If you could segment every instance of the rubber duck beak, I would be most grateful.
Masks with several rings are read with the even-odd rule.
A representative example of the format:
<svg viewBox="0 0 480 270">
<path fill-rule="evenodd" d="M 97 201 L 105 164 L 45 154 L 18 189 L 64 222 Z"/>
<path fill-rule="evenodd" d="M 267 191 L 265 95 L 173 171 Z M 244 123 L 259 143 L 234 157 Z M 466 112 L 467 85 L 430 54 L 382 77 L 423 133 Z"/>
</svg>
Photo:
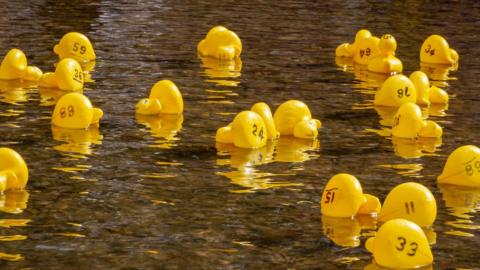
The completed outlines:
<svg viewBox="0 0 480 270">
<path fill-rule="evenodd" d="M 373 254 L 375 243 L 375 237 L 372 237 L 368 238 L 365 244 L 366 249 L 371 253 Z"/>
<path fill-rule="evenodd" d="M 449 100 L 449 97 L 446 91 L 435 86 L 431 86 L 429 96 L 431 103 L 447 104 Z"/>
<path fill-rule="evenodd" d="M 313 119 L 315 122 L 317 129 L 321 128 L 322 126 L 322 125 L 321 121 L 317 119 Z"/>
<path fill-rule="evenodd" d="M 216 141 L 222 143 L 233 143 L 233 136 L 231 128 L 231 124 L 227 125 L 229 126 L 222 127 L 217 130 L 216 137 Z"/>
<path fill-rule="evenodd" d="M 230 60 L 235 59 L 235 48 L 231 47 L 221 47 L 219 50 L 219 58 L 225 60 Z"/>
<path fill-rule="evenodd" d="M 419 132 L 419 136 L 421 137 L 425 137 L 438 138 L 442 136 L 443 132 L 442 128 L 436 123 L 430 120 L 428 120 L 424 122 L 424 126 L 423 127 Z"/>
<path fill-rule="evenodd" d="M 94 124 L 98 126 L 99 124 L 99 122 L 103 115 L 103 111 L 101 109 L 97 108 L 93 108 L 92 111 L 92 124 Z"/>
<path fill-rule="evenodd" d="M 454 65 L 456 62 L 457 64 L 459 60 L 459 56 L 458 54 L 454 49 L 450 49 L 451 57 L 454 61 Z"/>
<path fill-rule="evenodd" d="M 372 195 L 368 194 L 363 194 L 365 199 L 365 201 L 361 206 L 358 211 L 358 214 L 368 214 L 370 215 L 379 213 L 381 209 L 381 205 L 380 200 L 376 197 Z"/>
<path fill-rule="evenodd" d="M 24 79 L 28 81 L 39 81 L 42 77 L 43 73 L 38 67 L 32 66 L 27 66 L 25 73 Z"/>
<path fill-rule="evenodd" d="M 53 50 L 55 54 L 59 54 L 59 46 L 60 45 L 56 44 L 53 49 Z"/>
</svg>

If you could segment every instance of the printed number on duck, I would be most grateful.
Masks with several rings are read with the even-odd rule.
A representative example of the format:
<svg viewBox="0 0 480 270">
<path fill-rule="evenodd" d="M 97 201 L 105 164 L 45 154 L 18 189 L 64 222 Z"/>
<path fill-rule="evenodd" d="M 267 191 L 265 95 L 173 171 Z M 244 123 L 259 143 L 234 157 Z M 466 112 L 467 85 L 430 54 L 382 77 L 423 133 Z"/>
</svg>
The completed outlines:
<svg viewBox="0 0 480 270">
<path fill-rule="evenodd" d="M 470 176 L 471 176 L 476 173 L 480 173 L 480 160 L 477 160 L 474 164 L 473 161 L 477 158 L 474 158 L 466 164 L 465 169 L 467 175 Z M 476 168 L 476 172 L 475 170 Z"/>
<path fill-rule="evenodd" d="M 360 50 L 360 56 L 362 59 L 364 55 L 366 56 L 370 56 L 371 54 L 371 49 L 369 48 L 364 49 L 366 50 L 361 49 L 363 50 Z"/>
<path fill-rule="evenodd" d="M 404 237 L 401 236 L 396 239 L 399 241 L 399 246 L 398 246 L 395 248 L 399 251 L 404 251 L 407 244 L 407 241 L 405 237 Z M 410 248 L 407 253 L 408 256 L 415 256 L 416 252 L 418 248 L 418 243 L 416 242 L 412 242 L 408 245 Z"/>
<path fill-rule="evenodd" d="M 398 98 L 401 98 L 405 96 L 405 97 L 409 97 L 412 95 L 407 91 L 409 90 L 407 85 L 405 88 L 405 90 L 401 88 L 397 90 Z"/>
<path fill-rule="evenodd" d="M 79 51 L 82 55 L 86 53 L 86 47 L 84 46 L 79 46 L 81 45 L 77 42 L 75 42 L 73 46 L 73 51 L 75 52 Z"/>
<path fill-rule="evenodd" d="M 82 72 L 77 69 L 74 69 L 74 74 L 73 79 L 78 82 L 81 83 L 83 83 L 83 79 Z"/>
<path fill-rule="evenodd" d="M 63 118 L 67 117 L 72 117 L 74 115 L 75 111 L 74 107 L 71 105 L 67 106 L 69 107 L 61 107 L 60 112 L 60 117 Z M 68 112 L 68 115 L 67 114 Z"/>
<path fill-rule="evenodd" d="M 256 131 L 257 133 L 258 128 L 256 124 L 255 125 L 254 123 L 253 128 L 252 134 L 255 136 L 257 136 Z M 261 128 L 258 134 L 258 137 L 261 139 L 263 139 L 263 128 Z"/>
<path fill-rule="evenodd" d="M 435 55 L 435 49 L 433 49 L 431 48 L 431 44 L 429 44 L 428 44 L 426 49 L 425 47 L 425 53 L 430 54 L 431 56 Z"/>
<path fill-rule="evenodd" d="M 339 190 L 338 189 L 336 186 L 335 188 L 333 188 L 326 190 L 325 202 L 326 204 L 331 203 L 333 203 L 335 196 L 335 190 Z"/>
</svg>

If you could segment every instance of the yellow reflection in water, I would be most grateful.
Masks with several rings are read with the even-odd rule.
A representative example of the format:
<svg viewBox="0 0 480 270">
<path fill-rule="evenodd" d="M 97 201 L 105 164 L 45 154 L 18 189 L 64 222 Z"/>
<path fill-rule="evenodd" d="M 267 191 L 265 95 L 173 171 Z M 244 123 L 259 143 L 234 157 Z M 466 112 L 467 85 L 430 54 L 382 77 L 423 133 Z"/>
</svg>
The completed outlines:
<svg viewBox="0 0 480 270">
<path fill-rule="evenodd" d="M 174 114 L 163 114 L 150 116 L 140 115 L 136 114 L 136 119 L 137 123 L 141 124 L 148 128 L 150 133 L 152 137 L 156 138 L 153 145 L 150 147 L 156 147 L 165 149 L 169 149 L 177 145 L 176 143 L 179 139 L 176 134 L 181 130 L 183 122 L 183 114 L 178 115 Z"/>
<path fill-rule="evenodd" d="M 215 174 L 224 176 L 230 179 L 232 183 L 245 188 L 240 190 L 233 190 L 230 192 L 239 193 L 252 192 L 256 190 L 283 187 L 288 187 L 303 186 L 303 183 L 298 183 L 286 181 L 278 181 L 274 178 L 281 176 L 290 176 L 295 175 L 295 170 L 302 170 L 304 166 L 300 165 L 290 172 L 279 174 L 262 171 L 255 166 L 263 165 L 274 162 L 289 162 L 300 163 L 319 156 L 315 151 L 319 149 L 319 144 L 318 140 L 306 140 L 286 136 L 288 137 L 282 137 L 278 140 L 268 142 L 266 146 L 259 149 L 251 149 L 239 148 L 229 144 L 216 144 L 218 152 L 217 165 L 231 167 L 234 171 L 224 172 L 218 172 Z"/>
<path fill-rule="evenodd" d="M 25 190 L 9 190 L 5 192 L 6 193 L 0 195 L 0 211 L 15 214 L 22 213 L 24 209 L 28 208 L 27 207 L 27 203 L 29 198 L 29 193 Z"/>
<path fill-rule="evenodd" d="M 24 259 L 24 257 L 20 254 L 11 254 L 0 252 L 0 260 L 13 261 L 19 261 Z"/>
<path fill-rule="evenodd" d="M 369 72 L 366 65 L 361 65 L 353 63 L 353 58 L 337 57 L 335 59 L 336 63 L 343 71 L 354 74 L 355 79 L 357 80 L 353 85 L 359 92 L 367 94 L 374 94 L 376 89 L 380 87 L 383 83 L 389 76 L 388 74 L 384 74 Z"/>
<path fill-rule="evenodd" d="M 392 268 L 387 268 L 377 265 L 373 259 L 372 262 L 363 269 L 366 270 L 387 270 Z M 415 270 L 433 270 L 433 266 L 431 265 L 427 266 L 421 267 L 418 268 L 415 268 Z"/>
<path fill-rule="evenodd" d="M 336 245 L 344 247 L 356 247 L 360 245 L 360 238 L 362 229 L 374 230 L 376 227 L 376 220 L 374 217 L 367 215 L 362 215 L 357 217 L 351 218 L 344 218 L 330 217 L 322 215 L 322 223 L 323 231 L 324 235 L 334 242 Z"/>
<path fill-rule="evenodd" d="M 93 143 L 94 144 L 101 144 L 102 136 L 100 132 L 98 127 L 93 126 L 88 129 L 71 129 L 63 128 L 52 125 L 51 131 L 52 129 L 53 138 L 57 141 L 63 142 L 65 143 L 52 147 L 56 150 L 66 153 L 74 153 L 82 155 L 91 155 L 93 151 L 91 147 Z"/>
<path fill-rule="evenodd" d="M 27 224 L 32 220 L 28 219 L 0 219 L 0 227 L 10 228 L 11 227 L 20 227 L 27 226 Z"/>
<path fill-rule="evenodd" d="M 428 77 L 431 81 L 431 84 L 436 86 L 439 87 L 447 87 L 449 84 L 445 81 L 450 80 L 455 80 L 458 78 L 454 77 L 450 77 L 450 72 L 455 71 L 458 69 L 458 62 L 455 66 L 434 64 L 420 63 L 420 70 L 424 72 Z"/>
<path fill-rule="evenodd" d="M 433 155 L 442 144 L 442 138 L 429 138 L 409 139 L 394 137 L 392 137 L 392 142 L 395 154 L 398 156 L 408 159 L 411 158 L 416 158 L 424 156 L 428 156 Z"/>
<path fill-rule="evenodd" d="M 423 168 L 422 164 L 386 164 L 384 165 L 378 165 L 379 167 L 386 168 L 392 168 L 398 170 L 397 174 L 413 177 L 417 177 L 417 178 L 421 177 L 420 173 L 419 173 Z"/>
<path fill-rule="evenodd" d="M 242 62 L 240 58 L 233 60 L 224 60 L 208 57 L 200 57 L 204 69 L 203 76 L 207 77 L 206 82 L 212 83 L 223 88 L 219 89 L 206 89 L 207 95 L 207 103 L 230 104 L 234 103 L 229 98 L 238 96 L 239 95 L 232 90 L 241 82 L 237 78 L 241 76 Z"/>
<path fill-rule="evenodd" d="M 12 241 L 16 241 L 23 240 L 27 239 L 27 236 L 23 235 L 10 235 L 6 236 L 0 236 L 0 241 L 7 242 Z"/>
<path fill-rule="evenodd" d="M 445 223 L 455 229 L 445 233 L 460 236 L 466 236 L 473 237 L 472 230 L 480 230 L 480 224 L 476 224 L 471 220 L 480 209 L 480 188 L 463 187 L 451 185 L 437 185 L 442 193 L 445 204 L 448 209 L 450 215 L 456 219 Z"/>
<path fill-rule="evenodd" d="M 0 80 L 0 102 L 8 103 L 10 104 L 17 105 L 20 103 L 28 101 L 30 92 L 33 87 L 36 87 L 37 83 L 35 82 L 16 80 Z"/>
<path fill-rule="evenodd" d="M 39 88 L 40 100 L 40 105 L 43 106 L 54 106 L 63 95 L 70 93 L 70 92 L 52 88 L 45 88 L 41 87 Z M 83 93 L 83 90 L 79 91 L 76 92 Z"/>
</svg>

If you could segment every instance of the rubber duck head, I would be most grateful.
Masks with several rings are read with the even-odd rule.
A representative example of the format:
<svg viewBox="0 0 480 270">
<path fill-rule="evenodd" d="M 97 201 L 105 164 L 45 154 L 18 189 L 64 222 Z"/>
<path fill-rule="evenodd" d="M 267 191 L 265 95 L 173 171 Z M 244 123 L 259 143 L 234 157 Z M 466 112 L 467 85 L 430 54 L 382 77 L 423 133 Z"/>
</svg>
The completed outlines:
<svg viewBox="0 0 480 270">
<path fill-rule="evenodd" d="M 411 74 L 409 78 L 415 86 L 417 93 L 417 99 L 416 103 L 419 105 L 428 106 L 431 104 L 448 104 L 449 98 L 448 94 L 443 90 L 435 86 L 430 86 L 430 82 L 427 75 L 421 71 L 416 71 Z"/>
<path fill-rule="evenodd" d="M 410 79 L 405 76 L 401 74 L 397 74 L 388 78 L 382 85 L 379 91 L 376 92 L 374 100 L 374 105 L 379 106 L 383 106 L 398 107 L 407 102 L 415 102 L 417 98 L 417 93 L 416 88 Z"/>
<path fill-rule="evenodd" d="M 89 39 L 84 35 L 80 33 L 76 32 L 69 32 L 62 37 L 59 43 L 55 45 L 53 50 L 55 54 L 59 56 L 60 60 L 66 58 L 72 58 L 81 63 L 87 62 L 95 60 L 96 56 L 92 45 Z"/>
<path fill-rule="evenodd" d="M 428 188 L 418 183 L 409 182 L 398 185 L 390 191 L 385 200 L 378 219 L 382 222 L 398 218 L 406 219 L 411 221 L 422 227 L 428 227 L 432 225 L 435 220 L 437 212 L 436 200 Z"/>
<path fill-rule="evenodd" d="M 420 52 L 420 61 L 424 63 L 436 64 L 453 65 L 457 64 L 459 60 L 459 56 L 457 52 L 449 47 L 448 42 L 442 36 L 438 35 L 430 35 L 424 42 L 421 47 Z"/>
<path fill-rule="evenodd" d="M 353 175 L 341 173 L 332 177 L 328 182 L 323 192 L 321 200 L 321 211 L 323 215 L 334 217 L 352 217 L 361 214 L 376 214 L 380 212 L 381 206 L 380 202 L 377 197 L 368 194 L 364 194 L 360 182 Z"/>
<path fill-rule="evenodd" d="M 233 143 L 236 147 L 245 148 L 259 148 L 265 146 L 267 141 L 267 131 L 265 126 L 264 121 L 261 116 L 256 113 L 252 111 L 243 111 L 237 114 L 232 123 L 227 126 L 218 129 L 216 135 L 216 141 L 222 143 Z"/>
<path fill-rule="evenodd" d="M 15 48 L 10 50 L 4 58 L 0 66 L 0 79 L 4 80 L 8 80 L 21 79 L 29 81 L 38 81 L 42 76 L 42 71 L 38 67 L 32 66 L 27 66 L 27 59 L 25 55 L 21 50 Z"/>
<path fill-rule="evenodd" d="M 442 136 L 442 128 L 436 123 L 432 121 L 428 120 L 423 120 L 422 113 L 419 106 L 412 102 L 408 102 L 401 105 L 394 117 L 392 128 L 392 135 L 396 137 L 403 138 L 408 138 L 427 137 L 438 138 Z"/>
<path fill-rule="evenodd" d="M 270 140 L 278 139 L 280 135 L 280 134 L 277 130 L 274 122 L 270 108 L 266 103 L 260 102 L 261 103 L 257 103 L 252 106 L 251 110 L 261 116 L 264 121 L 264 123 L 266 127 L 267 135 L 267 139 Z"/>
<path fill-rule="evenodd" d="M 395 53 L 397 46 L 396 40 L 393 36 L 389 34 L 384 34 L 381 38 L 379 42 L 379 54 L 368 62 L 368 66 L 367 69 L 372 72 L 381 73 L 401 73 L 403 69 L 402 63 L 399 59 L 395 57 Z"/>
<path fill-rule="evenodd" d="M 365 38 L 360 39 L 359 41 L 355 43 L 354 62 L 361 65 L 368 65 L 369 61 L 375 57 L 379 54 L 379 44 L 380 40 L 378 37 L 372 36 L 371 37 Z"/>
<path fill-rule="evenodd" d="M 54 73 L 48 72 L 43 74 L 42 78 L 39 83 L 39 87 L 52 88 L 57 88 L 61 90 L 68 91 L 82 91 L 84 82 L 84 76 L 83 71 L 79 63 L 75 60 L 71 58 L 63 58 L 57 65 Z"/>
<path fill-rule="evenodd" d="M 474 145 L 464 145 L 454 150 L 449 156 L 447 160 L 442 173 L 437 179 L 439 183 L 451 184 L 453 185 L 473 187 L 480 187 L 480 148 Z"/>
<path fill-rule="evenodd" d="M 54 109 L 52 116 L 52 124 L 53 124 L 59 127 L 75 129 L 87 129 L 91 125 L 98 126 L 100 120 L 103 115 L 103 111 L 98 108 L 94 108 L 88 98 L 82 94 L 78 93 L 68 93 L 60 98 Z"/>
<path fill-rule="evenodd" d="M 178 88 L 172 81 L 168 80 L 161 80 L 156 83 L 152 88 L 150 92 L 149 99 L 158 99 L 161 105 L 161 113 L 168 114 L 179 114 L 183 112 L 183 107 L 184 107 L 182 95 Z"/>
<path fill-rule="evenodd" d="M 424 106 L 429 106 L 430 104 L 430 85 L 429 80 L 426 74 L 421 71 L 414 71 L 409 77 L 410 81 L 414 84 L 417 91 L 416 103 L 419 105 Z"/>
<path fill-rule="evenodd" d="M 301 101 L 295 100 L 289 100 L 280 105 L 275 112 L 273 117 L 275 125 L 277 129 L 281 135 L 292 135 L 296 137 L 301 138 L 315 139 L 318 135 L 318 130 L 321 126 L 320 120 L 312 119 L 310 111 L 307 105 Z"/>
<path fill-rule="evenodd" d="M 431 252 L 427 237 L 421 228 L 413 222 L 403 219 L 393 219 L 383 224 L 378 231 L 375 237 L 372 237 L 367 240 L 365 245 L 368 251 L 372 253 L 376 263 L 381 266 L 396 269 L 400 268 L 404 269 L 416 268 L 426 266 L 432 264 L 433 260 L 433 256 Z"/>
<path fill-rule="evenodd" d="M 15 151 L 9 148 L 2 147 L 0 150 L 0 160 L 2 161 L 0 164 L 0 192 L 12 189 L 22 189 L 26 186 L 28 179 L 28 169 L 26 164 L 23 158 Z"/>
<path fill-rule="evenodd" d="M 371 37 L 372 35 L 369 30 L 363 29 L 361 29 L 356 33 L 354 42 L 353 44 L 345 43 L 344 43 L 340 45 L 336 48 L 336 56 L 339 57 L 353 57 L 354 55 L 355 49 L 358 44 L 360 40 Z"/>
<path fill-rule="evenodd" d="M 234 59 L 239 57 L 242 51 L 242 44 L 240 38 L 233 32 L 222 26 L 216 26 L 211 29 L 208 33 L 206 37 L 198 44 L 197 49 L 198 53 L 202 56 L 207 57 L 211 57 L 228 60 Z"/>
</svg>

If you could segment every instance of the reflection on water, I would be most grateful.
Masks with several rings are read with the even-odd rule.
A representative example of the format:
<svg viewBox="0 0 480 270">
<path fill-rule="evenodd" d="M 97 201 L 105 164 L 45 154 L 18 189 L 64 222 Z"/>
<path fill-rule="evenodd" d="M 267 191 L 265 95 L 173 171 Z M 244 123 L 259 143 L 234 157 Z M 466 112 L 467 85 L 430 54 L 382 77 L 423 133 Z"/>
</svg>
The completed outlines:
<svg viewBox="0 0 480 270">
<path fill-rule="evenodd" d="M 295 171 L 303 170 L 301 163 L 320 156 L 316 153 L 320 146 L 318 140 L 309 140 L 301 139 L 289 136 L 285 136 L 273 141 L 269 141 L 266 146 L 258 149 L 252 149 L 238 148 L 231 144 L 225 144 L 217 143 L 216 147 L 218 152 L 217 161 L 217 165 L 222 166 L 229 166 L 235 170 L 227 172 L 218 172 L 215 174 L 224 176 L 230 179 L 232 183 L 248 189 L 234 190 L 230 191 L 236 193 L 251 192 L 256 190 L 283 187 L 288 187 L 303 186 L 303 183 L 283 181 L 275 181 L 283 176 L 291 176 L 295 175 Z M 261 171 L 258 166 L 268 164 L 275 162 L 283 162 L 298 163 L 299 165 L 284 173 L 271 173 Z"/>
<path fill-rule="evenodd" d="M 453 229 L 444 233 L 460 236 L 475 237 L 475 231 L 480 230 L 480 225 L 471 220 L 480 209 L 480 189 L 478 188 L 465 187 L 449 185 L 439 185 L 439 188 L 442 193 L 449 214 L 455 219 L 444 222 Z"/>
<path fill-rule="evenodd" d="M 2 247 L 0 253 L 0 260 L 11 261 L 19 261 L 24 259 L 24 256 L 22 254 L 14 253 L 7 253 L 2 251 L 6 251 L 8 244 L 4 242 L 12 242 L 26 240 L 28 236 L 15 234 L 13 235 L 4 235 L 0 236 L 0 242 L 3 242 Z M 22 227 L 26 226 L 31 221 L 28 219 L 0 219 L 0 227 L 12 229 L 16 227 Z M 28 193 L 26 193 L 25 205 L 21 205 L 22 203 L 20 197 L 24 196 L 25 194 L 16 197 L 15 199 L 11 198 L 5 198 L 5 200 L 13 200 L 7 203 L 11 204 L 20 204 L 20 206 L 14 206 L 10 205 L 11 209 L 18 207 L 22 208 L 22 210 L 26 208 L 26 200 L 28 200 Z M 14 197 L 18 195 L 17 193 Z"/>
<path fill-rule="evenodd" d="M 211 103 L 234 103 L 231 98 L 239 95 L 233 91 L 240 82 L 237 78 L 241 76 L 242 62 L 240 58 L 232 60 L 221 60 L 209 57 L 200 57 L 204 71 L 200 75 L 208 78 L 204 82 L 212 83 L 217 87 L 210 89 L 206 89 L 208 102 Z"/>
<path fill-rule="evenodd" d="M 430 80 L 431 84 L 441 88 L 446 87 L 450 86 L 449 85 L 447 81 L 450 80 L 457 80 L 457 78 L 455 77 L 450 77 L 450 72 L 455 71 L 457 71 L 458 67 L 458 62 L 457 64 L 453 66 L 434 64 L 420 63 L 420 70 L 426 74 Z"/>
<path fill-rule="evenodd" d="M 156 147 L 166 149 L 172 148 L 176 146 L 179 139 L 177 134 L 182 128 L 183 119 L 183 114 L 178 115 L 174 114 L 145 115 L 136 114 L 136 119 L 137 123 L 145 126 L 148 130 L 153 138 L 155 138 L 154 143 L 150 147 Z"/>
<path fill-rule="evenodd" d="M 9 190 L 2 194 L 0 196 L 0 211 L 13 214 L 18 214 L 23 212 L 23 210 L 27 208 L 27 203 L 29 198 L 29 194 L 27 191 L 23 190 Z"/>
<path fill-rule="evenodd" d="M 360 246 L 361 242 L 360 241 L 360 236 L 371 236 L 371 231 L 374 231 L 376 228 L 376 218 L 369 215 L 362 215 L 351 218 L 341 218 L 325 216 L 321 215 L 323 231 L 324 235 L 334 242 L 337 245 L 343 247 L 355 247 Z M 365 230 L 365 233 L 362 233 L 362 230 Z"/>
<path fill-rule="evenodd" d="M 377 88 L 381 87 L 383 83 L 389 76 L 388 74 L 384 74 L 369 72 L 366 65 L 357 64 L 353 62 L 353 58 L 339 57 L 335 57 L 335 63 L 342 71 L 347 72 L 353 74 L 355 78 L 355 82 L 353 85 L 353 87 L 357 92 L 365 94 L 375 94 Z"/>
<path fill-rule="evenodd" d="M 93 150 L 92 146 L 98 144 L 102 144 L 102 135 L 101 135 L 98 127 L 92 126 L 87 129 L 69 129 L 55 126 L 51 124 L 51 128 L 53 139 L 63 143 L 58 145 L 53 146 L 53 148 L 61 153 L 64 157 L 60 163 L 54 164 L 51 168 L 55 170 L 75 174 L 82 172 L 88 171 L 92 166 L 86 162 L 88 160 L 88 156 L 93 154 Z M 76 175 L 69 177 L 73 179 L 83 179 L 82 177 Z M 65 165 L 65 163 L 72 163 L 72 165 Z"/>
<path fill-rule="evenodd" d="M 69 93 L 69 92 L 58 89 L 52 88 L 45 88 L 41 87 L 39 88 L 40 100 L 40 105 L 45 106 L 54 106 L 62 96 Z M 79 93 L 83 93 L 83 91 L 79 91 Z"/>
</svg>

